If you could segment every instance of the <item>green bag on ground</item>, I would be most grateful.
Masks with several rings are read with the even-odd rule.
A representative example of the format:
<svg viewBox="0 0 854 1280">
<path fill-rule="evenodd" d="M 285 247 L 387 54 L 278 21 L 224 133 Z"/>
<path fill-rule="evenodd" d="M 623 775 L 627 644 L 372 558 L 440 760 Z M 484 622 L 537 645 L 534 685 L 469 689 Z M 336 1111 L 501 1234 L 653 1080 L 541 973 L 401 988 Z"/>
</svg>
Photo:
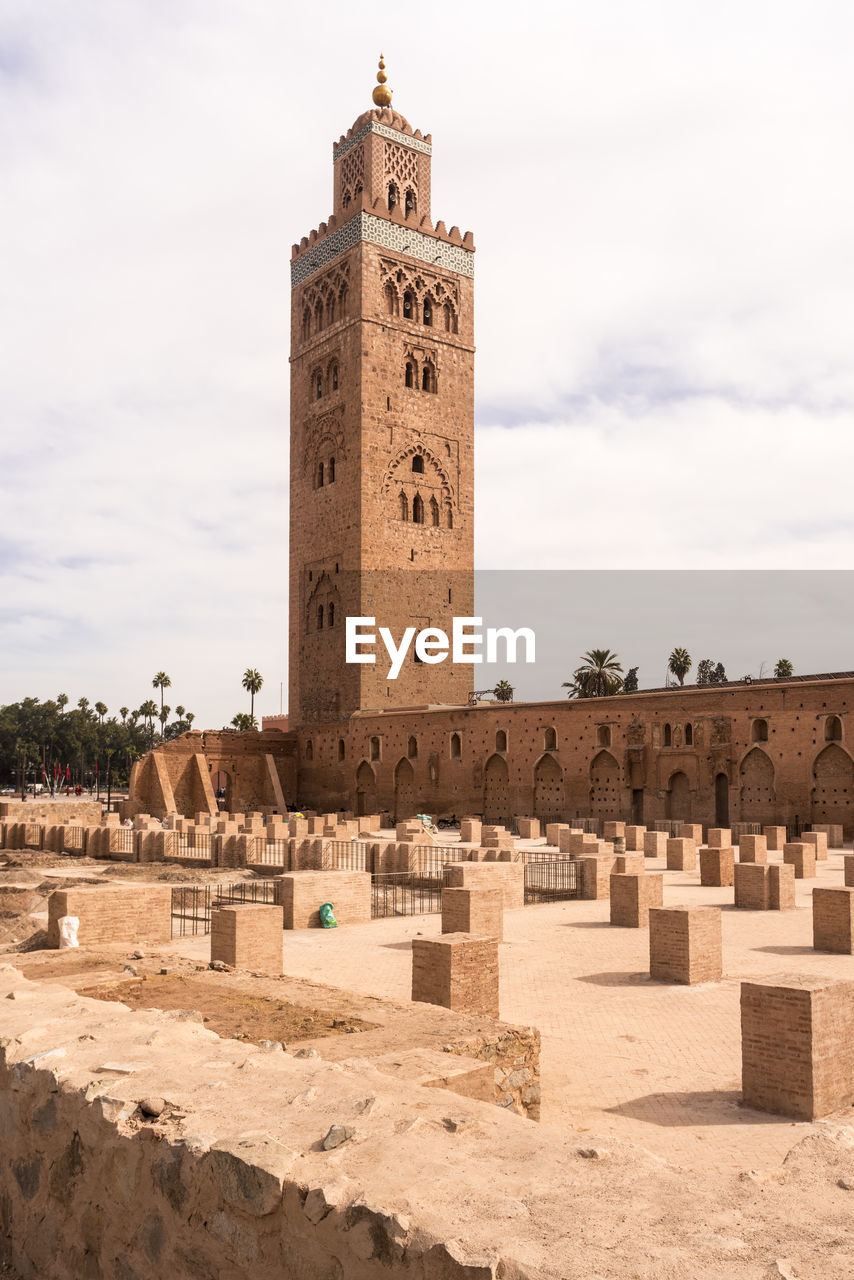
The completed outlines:
<svg viewBox="0 0 854 1280">
<path fill-rule="evenodd" d="M 337 922 L 334 916 L 332 903 L 327 902 L 321 905 L 319 911 L 321 923 L 324 928 L 333 928 L 337 927 Z"/>
</svg>

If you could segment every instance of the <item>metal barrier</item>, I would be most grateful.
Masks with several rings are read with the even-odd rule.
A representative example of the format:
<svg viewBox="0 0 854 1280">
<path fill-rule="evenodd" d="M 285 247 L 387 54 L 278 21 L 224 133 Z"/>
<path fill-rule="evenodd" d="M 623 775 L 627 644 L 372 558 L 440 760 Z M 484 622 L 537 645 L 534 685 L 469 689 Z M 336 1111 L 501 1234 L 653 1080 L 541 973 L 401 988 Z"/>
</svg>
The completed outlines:
<svg viewBox="0 0 854 1280">
<path fill-rule="evenodd" d="M 441 879 L 430 881 L 417 872 L 415 878 L 410 872 L 397 873 L 377 873 L 372 878 L 372 893 L 371 914 L 373 919 L 401 916 L 417 915 L 441 912 L 442 888 Z"/>
<path fill-rule="evenodd" d="M 581 893 L 580 865 L 578 860 L 563 858 L 542 859 L 535 858 L 525 862 L 524 901 L 526 905 L 546 902 L 579 898 Z"/>
<path fill-rule="evenodd" d="M 264 879 L 223 883 L 199 886 L 173 886 L 171 896 L 171 934 L 173 938 L 209 934 L 211 929 L 211 908 L 232 904 L 255 903 L 275 905 L 277 880 Z"/>
<path fill-rule="evenodd" d="M 134 855 L 134 837 L 135 833 L 132 828 L 120 827 L 113 827 L 109 829 L 110 834 L 109 838 L 112 849 L 111 851 L 120 853 Z"/>
<path fill-rule="evenodd" d="M 330 870 L 339 869 L 344 870 L 367 871 L 371 870 L 370 861 L 370 844 L 364 841 L 328 839 L 323 841 L 323 867 Z"/>
<path fill-rule="evenodd" d="M 211 862 L 211 832 L 185 831 L 175 831 L 171 857 L 186 858 L 194 860 Z"/>
<path fill-rule="evenodd" d="M 273 866 L 287 869 L 289 860 L 288 839 L 276 839 L 263 842 L 259 839 L 256 844 L 258 855 L 253 861 L 255 865 Z"/>
</svg>

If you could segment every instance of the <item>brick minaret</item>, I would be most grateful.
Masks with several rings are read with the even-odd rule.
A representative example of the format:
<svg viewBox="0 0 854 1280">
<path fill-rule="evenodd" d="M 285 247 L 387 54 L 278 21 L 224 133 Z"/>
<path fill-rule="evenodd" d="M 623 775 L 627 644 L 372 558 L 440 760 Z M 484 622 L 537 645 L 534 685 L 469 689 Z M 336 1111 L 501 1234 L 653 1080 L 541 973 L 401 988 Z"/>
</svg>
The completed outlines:
<svg viewBox="0 0 854 1280">
<path fill-rule="evenodd" d="M 292 725 L 342 719 L 358 710 L 465 701 L 478 668 L 416 662 L 411 652 L 397 681 L 388 681 L 384 649 L 378 641 L 375 666 L 344 663 L 344 617 L 373 615 L 399 638 L 405 626 L 451 628 L 451 617 L 473 612 L 473 237 L 430 220 L 431 141 L 387 105 L 361 115 L 333 148 L 334 215 L 292 250 L 289 711 Z M 391 101 L 381 84 L 374 101 Z"/>
</svg>

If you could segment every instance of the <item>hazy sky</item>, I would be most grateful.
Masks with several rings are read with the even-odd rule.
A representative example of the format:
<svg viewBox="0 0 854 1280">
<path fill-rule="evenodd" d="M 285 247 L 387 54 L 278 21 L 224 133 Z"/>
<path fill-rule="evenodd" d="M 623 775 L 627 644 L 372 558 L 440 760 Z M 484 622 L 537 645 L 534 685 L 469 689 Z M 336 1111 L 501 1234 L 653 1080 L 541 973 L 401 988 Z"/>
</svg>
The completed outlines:
<svg viewBox="0 0 854 1280">
<path fill-rule="evenodd" d="M 396 108 L 434 140 L 433 217 L 475 232 L 477 343 L 477 563 L 482 569 L 852 568 L 854 192 L 851 159 L 853 9 L 844 1 L 677 0 L 519 5 L 473 2 L 454 7 L 303 5 L 237 0 L 0 0 L 0 425 L 0 704 L 31 694 L 138 706 L 159 668 L 172 675 L 171 701 L 195 710 L 197 727 L 218 726 L 249 705 L 239 677 L 251 665 L 266 677 L 256 710 L 277 712 L 286 659 L 289 263 L 291 245 L 331 213 L 331 145 L 369 105 L 378 51 L 384 48 Z M 780 657 L 771 638 L 742 660 L 738 616 L 710 618 L 709 650 L 730 666 Z M 820 627 L 791 656 L 799 670 L 834 668 Z M 660 684 L 665 656 L 640 674 L 642 686 Z M 583 648 L 611 642 L 593 621 Z M 569 672 L 581 643 L 572 633 Z"/>
</svg>

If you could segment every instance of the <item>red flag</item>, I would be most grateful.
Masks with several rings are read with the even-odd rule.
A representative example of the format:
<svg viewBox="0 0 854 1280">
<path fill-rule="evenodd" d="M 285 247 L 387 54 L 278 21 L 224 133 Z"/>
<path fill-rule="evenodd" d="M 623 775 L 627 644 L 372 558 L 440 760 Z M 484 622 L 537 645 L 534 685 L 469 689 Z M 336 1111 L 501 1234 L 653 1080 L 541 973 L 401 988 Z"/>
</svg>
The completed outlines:
<svg viewBox="0 0 854 1280">
<path fill-rule="evenodd" d="M 56 782 L 58 775 L 58 765 L 56 760 L 54 760 L 53 765 L 53 775 L 54 783 Z"/>
<path fill-rule="evenodd" d="M 70 783 L 71 777 L 70 768 L 70 764 L 67 764 L 65 773 L 66 781 Z"/>
</svg>

